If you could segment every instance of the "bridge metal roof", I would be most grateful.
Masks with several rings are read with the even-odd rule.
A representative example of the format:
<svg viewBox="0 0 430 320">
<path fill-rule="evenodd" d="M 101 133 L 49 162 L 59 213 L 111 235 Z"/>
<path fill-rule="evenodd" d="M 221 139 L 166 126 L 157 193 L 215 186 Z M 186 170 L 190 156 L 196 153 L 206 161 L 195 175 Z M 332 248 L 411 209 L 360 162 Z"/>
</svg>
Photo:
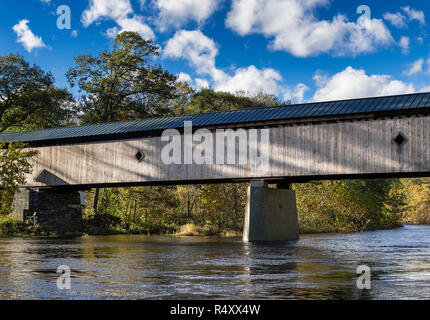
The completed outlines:
<svg viewBox="0 0 430 320">
<path fill-rule="evenodd" d="M 421 111 L 430 112 L 430 93 L 414 94 L 346 100 L 289 105 L 278 107 L 267 107 L 234 111 L 219 112 L 146 119 L 122 122 L 115 122 L 102 124 L 68 127 L 22 132 L 12 132 L 0 134 L 0 141 L 18 142 L 19 141 L 32 143 L 37 142 L 51 142 L 55 141 L 59 143 L 66 140 L 90 140 L 97 137 L 113 138 L 120 136 L 163 130 L 171 128 L 182 128 L 185 121 L 192 121 L 193 127 L 215 126 L 235 124 L 239 125 L 247 123 L 278 121 L 336 116 L 340 119 L 347 115 L 371 114 L 380 115 L 396 112 L 406 114 Z"/>
</svg>

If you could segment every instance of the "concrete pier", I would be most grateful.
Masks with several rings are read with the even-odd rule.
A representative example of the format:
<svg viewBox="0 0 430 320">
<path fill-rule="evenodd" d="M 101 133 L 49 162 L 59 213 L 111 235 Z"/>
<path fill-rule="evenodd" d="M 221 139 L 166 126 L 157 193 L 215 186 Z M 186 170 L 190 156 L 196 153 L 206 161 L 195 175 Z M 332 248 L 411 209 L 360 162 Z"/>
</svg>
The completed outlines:
<svg viewBox="0 0 430 320">
<path fill-rule="evenodd" d="M 247 242 L 258 241 L 278 241 L 295 240 L 299 238 L 298 223 L 295 191 L 291 189 L 277 188 L 269 188 L 264 181 L 252 181 L 248 189 L 243 236 L 243 241 Z"/>
<path fill-rule="evenodd" d="M 82 216 L 80 199 L 80 195 L 78 191 L 70 192 L 63 192 L 52 189 L 37 189 L 30 188 L 24 189 L 14 195 L 13 210 L 11 214 L 12 218 L 22 221 L 28 221 L 33 224 L 39 226 L 43 231 L 50 232 L 55 232 L 60 234 L 71 235 L 80 234 L 82 229 Z"/>
</svg>

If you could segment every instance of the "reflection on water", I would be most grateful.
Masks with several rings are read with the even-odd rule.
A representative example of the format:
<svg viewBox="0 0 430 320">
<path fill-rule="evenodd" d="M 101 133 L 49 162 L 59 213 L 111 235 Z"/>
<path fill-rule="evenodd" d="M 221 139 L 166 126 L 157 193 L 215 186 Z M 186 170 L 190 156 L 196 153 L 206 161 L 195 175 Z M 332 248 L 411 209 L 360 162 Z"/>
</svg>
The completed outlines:
<svg viewBox="0 0 430 320">
<path fill-rule="evenodd" d="M 86 237 L 68 240 L 0 239 L 0 298 L 7 299 L 166 299 L 199 299 L 220 298 L 245 299 L 430 299 L 430 226 L 406 226 L 402 229 L 351 234 L 302 236 L 299 241 L 278 243 L 243 244 L 240 239 L 187 238 L 133 235 Z M 58 265 L 69 265 L 72 271 L 72 288 L 68 291 L 59 291 L 56 286 Z M 372 269 L 372 290 L 360 290 L 356 289 L 357 267 L 364 264 Z"/>
</svg>

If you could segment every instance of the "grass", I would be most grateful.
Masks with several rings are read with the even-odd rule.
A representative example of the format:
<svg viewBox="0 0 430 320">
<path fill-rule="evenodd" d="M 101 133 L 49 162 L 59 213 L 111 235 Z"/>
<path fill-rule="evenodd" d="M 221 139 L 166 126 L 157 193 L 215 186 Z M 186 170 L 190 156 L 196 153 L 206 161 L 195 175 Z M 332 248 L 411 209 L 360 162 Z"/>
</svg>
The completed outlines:
<svg viewBox="0 0 430 320">
<path fill-rule="evenodd" d="M 215 227 L 209 226 L 198 226 L 194 224 L 187 224 L 182 226 L 181 226 L 177 233 L 174 235 L 181 236 L 212 236 L 233 237 L 237 237 L 241 236 L 241 233 L 236 231 L 230 230 L 222 230 Z"/>
<path fill-rule="evenodd" d="M 14 220 L 11 217 L 3 215 L 0 215 L 0 237 L 24 237 L 45 238 L 49 238 L 58 237 L 58 234 L 52 233 L 44 232 L 40 227 L 31 225 L 22 221 Z"/>
</svg>

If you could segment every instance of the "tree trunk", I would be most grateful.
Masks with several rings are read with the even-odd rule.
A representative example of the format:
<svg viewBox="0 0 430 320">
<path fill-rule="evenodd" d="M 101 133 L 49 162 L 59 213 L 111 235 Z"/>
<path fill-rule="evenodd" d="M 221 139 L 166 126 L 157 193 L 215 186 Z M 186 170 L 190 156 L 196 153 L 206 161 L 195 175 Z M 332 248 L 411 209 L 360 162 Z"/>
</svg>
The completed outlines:
<svg viewBox="0 0 430 320">
<path fill-rule="evenodd" d="M 148 210 L 146 208 L 145 211 L 145 228 L 147 228 L 148 235 L 150 233 L 149 230 L 147 223 L 148 214 Z"/>
<path fill-rule="evenodd" d="M 100 189 L 98 188 L 96 188 L 94 194 L 92 206 L 92 210 L 93 209 L 95 214 L 97 214 L 98 208 L 99 193 Z"/>
</svg>

